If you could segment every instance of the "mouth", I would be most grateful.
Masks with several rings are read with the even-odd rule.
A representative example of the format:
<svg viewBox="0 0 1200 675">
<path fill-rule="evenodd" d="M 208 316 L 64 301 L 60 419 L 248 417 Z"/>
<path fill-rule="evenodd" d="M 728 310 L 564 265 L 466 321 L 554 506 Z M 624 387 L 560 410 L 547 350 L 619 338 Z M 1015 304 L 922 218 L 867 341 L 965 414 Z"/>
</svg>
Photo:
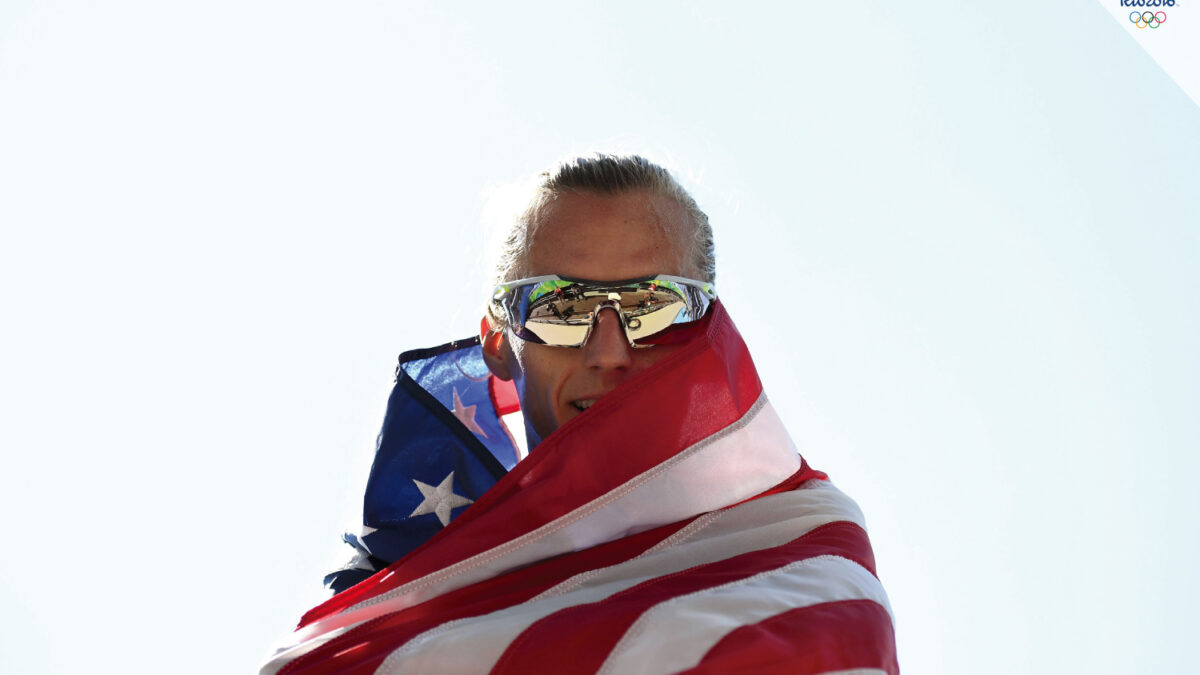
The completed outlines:
<svg viewBox="0 0 1200 675">
<path fill-rule="evenodd" d="M 587 399 L 580 399 L 571 401 L 570 405 L 577 410 L 582 411 L 588 409 L 598 400 L 594 398 L 589 398 Z"/>
</svg>

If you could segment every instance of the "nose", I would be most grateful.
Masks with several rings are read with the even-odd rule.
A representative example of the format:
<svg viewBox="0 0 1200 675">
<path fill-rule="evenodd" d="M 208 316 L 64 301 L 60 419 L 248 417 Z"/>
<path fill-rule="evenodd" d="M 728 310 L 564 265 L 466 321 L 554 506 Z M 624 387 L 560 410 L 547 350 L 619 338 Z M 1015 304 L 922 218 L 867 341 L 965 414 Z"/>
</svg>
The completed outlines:
<svg viewBox="0 0 1200 675">
<path fill-rule="evenodd" d="M 619 369 L 628 369 L 632 364 L 632 348 L 627 339 L 617 311 L 611 308 L 602 308 L 599 313 L 587 342 L 583 347 L 585 354 L 584 362 L 587 368 L 596 370 Z"/>
</svg>

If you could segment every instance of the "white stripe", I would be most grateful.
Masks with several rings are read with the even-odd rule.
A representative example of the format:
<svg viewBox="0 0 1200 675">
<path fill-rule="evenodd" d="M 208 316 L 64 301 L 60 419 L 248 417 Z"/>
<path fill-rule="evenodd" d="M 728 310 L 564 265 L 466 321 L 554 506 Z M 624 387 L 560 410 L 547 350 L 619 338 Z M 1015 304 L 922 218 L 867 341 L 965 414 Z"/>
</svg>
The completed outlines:
<svg viewBox="0 0 1200 675">
<path fill-rule="evenodd" d="M 600 575 L 607 570 L 644 579 L 731 557 L 739 554 L 778 546 L 804 535 L 821 525 L 836 521 L 850 521 L 865 529 L 864 517 L 856 503 L 829 482 L 814 480 L 807 483 L 800 489 L 763 498 L 726 510 L 711 513 L 697 520 L 641 555 L 621 564 L 576 575 L 545 591 L 538 598 L 561 594 L 586 583 L 592 578 L 605 579 Z M 654 556 L 661 551 L 666 552 L 661 556 Z"/>
<path fill-rule="evenodd" d="M 747 552 L 778 546 L 793 540 L 822 525 L 835 521 L 863 522 L 861 513 L 853 501 L 825 481 L 811 481 L 802 489 L 761 498 L 697 521 L 668 540 L 670 544 L 664 548 L 662 544 L 627 562 L 576 575 L 524 604 L 482 616 L 446 623 L 416 637 L 390 654 L 376 673 L 423 672 L 485 672 L 493 668 L 510 643 L 537 620 L 568 607 L 599 601 L 647 580 Z"/>
<path fill-rule="evenodd" d="M 515 411 L 499 417 L 501 427 L 505 432 L 513 446 L 516 452 L 518 461 L 525 459 L 528 453 L 523 413 L 519 409 Z M 514 428 L 517 432 L 513 433 Z"/>
<path fill-rule="evenodd" d="M 302 640 L 331 629 L 365 621 L 379 615 L 412 606 L 454 590 L 551 557 L 589 547 L 736 503 L 774 486 L 799 470 L 800 458 L 774 409 L 763 393 L 743 418 L 611 491 L 525 535 L 358 604 L 298 631 L 294 637 Z"/>
<path fill-rule="evenodd" d="M 564 528 L 557 536 L 559 546 L 568 545 L 577 550 L 731 505 L 760 493 L 776 485 L 800 469 L 800 457 L 773 407 L 762 394 L 757 402 L 742 420 L 675 456 L 635 479 L 639 484 L 613 491 L 621 494 L 602 509 Z"/>
<path fill-rule="evenodd" d="M 727 634 L 741 626 L 753 624 L 790 610 L 827 602 L 864 599 L 876 601 L 891 614 L 891 610 L 881 585 L 871 573 L 856 563 L 837 556 L 818 556 L 793 563 L 784 567 L 731 583 L 671 599 L 656 606 L 644 614 L 632 625 L 614 648 L 598 673 L 625 673 L 636 674 L 673 673 L 696 666 L 708 650 Z"/>
</svg>

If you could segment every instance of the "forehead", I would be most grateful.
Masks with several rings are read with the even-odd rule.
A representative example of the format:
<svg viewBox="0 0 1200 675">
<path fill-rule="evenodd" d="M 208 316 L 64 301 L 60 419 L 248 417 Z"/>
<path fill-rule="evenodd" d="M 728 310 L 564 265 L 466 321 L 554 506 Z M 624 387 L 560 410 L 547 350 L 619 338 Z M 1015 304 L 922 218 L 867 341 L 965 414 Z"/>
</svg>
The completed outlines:
<svg viewBox="0 0 1200 675">
<path fill-rule="evenodd" d="M 638 191 L 614 195 L 584 192 L 561 194 L 542 209 L 528 253 L 529 276 L 548 274 L 598 280 L 628 279 L 660 273 L 684 276 L 691 227 L 684 209 L 670 198 Z"/>
</svg>

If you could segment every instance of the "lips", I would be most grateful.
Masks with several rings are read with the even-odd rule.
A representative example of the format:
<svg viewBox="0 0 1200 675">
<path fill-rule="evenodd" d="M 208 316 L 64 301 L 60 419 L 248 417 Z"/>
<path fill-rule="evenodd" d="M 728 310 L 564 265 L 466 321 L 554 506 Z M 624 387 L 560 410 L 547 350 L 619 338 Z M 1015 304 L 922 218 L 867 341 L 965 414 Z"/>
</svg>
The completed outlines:
<svg viewBox="0 0 1200 675">
<path fill-rule="evenodd" d="M 603 391 L 601 392 L 589 392 L 588 394 L 569 400 L 570 407 L 578 411 L 582 411 L 588 409 L 593 405 L 601 398 L 609 392 Z"/>
</svg>

